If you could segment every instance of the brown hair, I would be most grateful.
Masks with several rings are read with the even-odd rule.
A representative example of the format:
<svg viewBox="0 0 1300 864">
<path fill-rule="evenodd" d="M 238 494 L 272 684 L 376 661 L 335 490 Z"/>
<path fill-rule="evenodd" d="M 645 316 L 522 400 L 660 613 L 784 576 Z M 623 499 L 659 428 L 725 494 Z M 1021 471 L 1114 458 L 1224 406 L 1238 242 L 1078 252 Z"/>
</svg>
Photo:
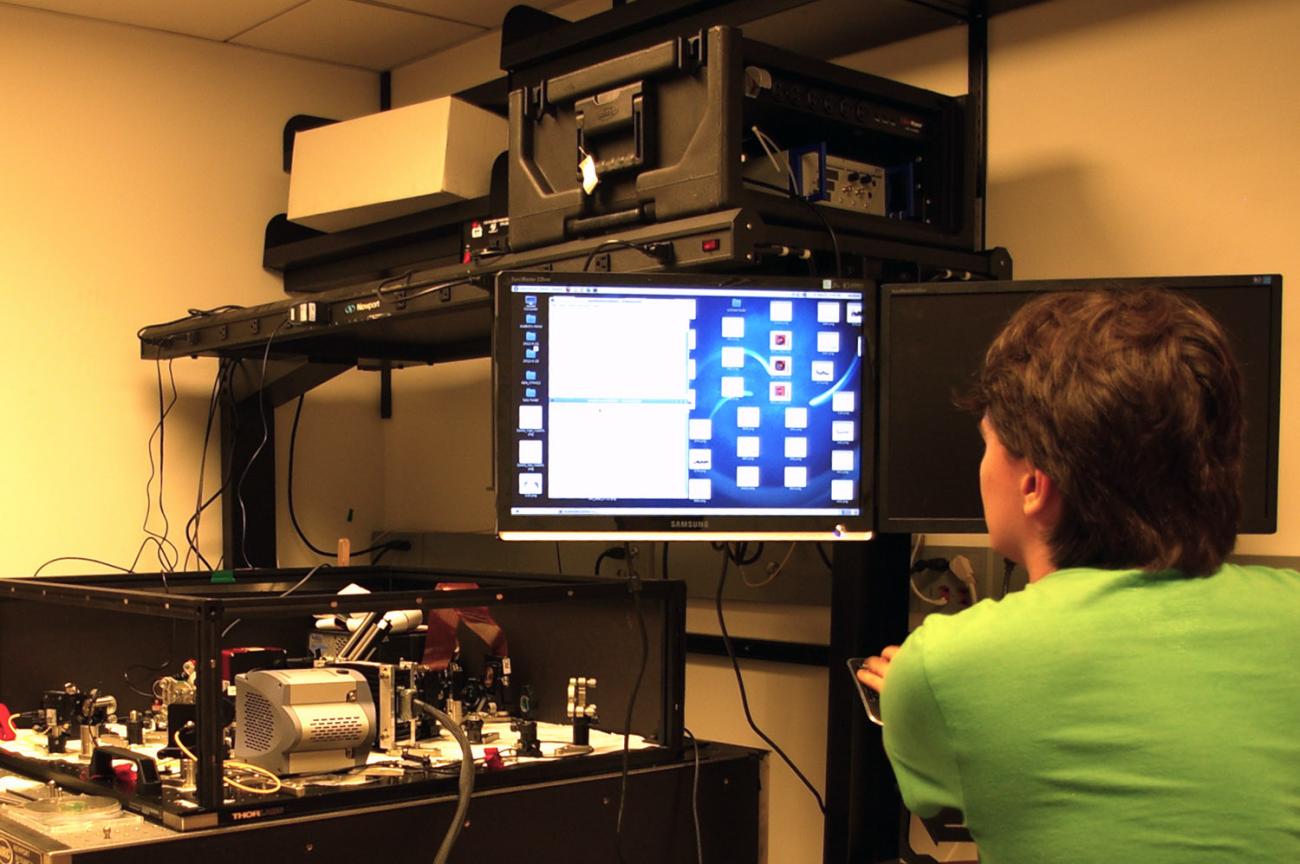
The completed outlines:
<svg viewBox="0 0 1300 864">
<path fill-rule="evenodd" d="M 1156 570 L 1175 569 L 1192 576 L 1215 572 L 1234 545 L 1241 509 L 1240 486 L 1244 421 L 1241 411 L 1241 377 L 1224 334 L 1217 322 L 1197 304 L 1165 290 L 1147 289 L 1070 291 L 1040 296 L 1021 307 L 991 344 L 974 391 L 962 403 L 988 419 L 1005 447 L 1046 473 L 1062 491 L 1063 513 L 1050 541 L 1057 567 L 1086 566 Z"/>
</svg>

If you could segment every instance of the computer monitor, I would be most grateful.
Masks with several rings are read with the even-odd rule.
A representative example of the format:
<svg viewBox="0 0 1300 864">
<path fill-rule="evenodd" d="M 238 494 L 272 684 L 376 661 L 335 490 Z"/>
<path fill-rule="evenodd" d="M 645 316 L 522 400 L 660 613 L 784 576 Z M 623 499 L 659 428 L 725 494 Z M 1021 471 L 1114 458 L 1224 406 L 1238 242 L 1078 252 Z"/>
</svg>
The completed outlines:
<svg viewBox="0 0 1300 864">
<path fill-rule="evenodd" d="M 874 293 L 862 281 L 717 275 L 513 272 L 497 278 L 494 345 L 497 528 L 502 539 L 812 539 L 866 539 L 871 535 L 874 399 L 867 327 L 874 328 Z"/>
<path fill-rule="evenodd" d="M 1187 295 L 1208 310 L 1224 327 L 1243 373 L 1246 428 L 1241 531 L 1248 534 L 1276 532 L 1280 385 L 1281 305 L 1282 278 L 1276 274 L 1239 276 L 1136 279 L 897 284 L 883 286 L 881 301 L 881 393 L 877 505 L 879 530 L 894 532 L 985 532 L 978 480 L 982 443 L 975 418 L 954 407 L 954 395 L 969 391 L 989 344 L 1016 309 L 1032 296 L 1043 292 L 1112 287 L 1163 286 Z"/>
</svg>

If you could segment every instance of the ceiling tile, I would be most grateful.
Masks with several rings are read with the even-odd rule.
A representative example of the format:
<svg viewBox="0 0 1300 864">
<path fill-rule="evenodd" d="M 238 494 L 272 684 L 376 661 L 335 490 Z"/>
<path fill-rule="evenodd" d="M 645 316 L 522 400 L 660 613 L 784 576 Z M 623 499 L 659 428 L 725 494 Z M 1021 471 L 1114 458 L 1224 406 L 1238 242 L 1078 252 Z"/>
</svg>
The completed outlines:
<svg viewBox="0 0 1300 864">
<path fill-rule="evenodd" d="M 310 0 L 232 39 L 234 43 L 292 55 L 307 57 L 380 71 L 393 68 L 413 59 L 430 54 L 483 32 L 482 28 L 383 6 L 344 0 Z"/>
<path fill-rule="evenodd" d="M 463 0 L 372 0 L 390 6 L 395 6 L 424 14 L 473 24 L 487 28 L 498 28 L 507 11 L 519 2 L 519 0 L 476 0 L 470 3 Z M 570 0 L 533 0 L 527 4 L 538 9 L 550 9 L 564 4 Z"/>
<path fill-rule="evenodd" d="M 174 0 L 5 0 L 18 5 L 222 41 L 262 23 L 299 4 L 303 0 L 222 0 L 218 2 L 178 2 Z"/>
</svg>

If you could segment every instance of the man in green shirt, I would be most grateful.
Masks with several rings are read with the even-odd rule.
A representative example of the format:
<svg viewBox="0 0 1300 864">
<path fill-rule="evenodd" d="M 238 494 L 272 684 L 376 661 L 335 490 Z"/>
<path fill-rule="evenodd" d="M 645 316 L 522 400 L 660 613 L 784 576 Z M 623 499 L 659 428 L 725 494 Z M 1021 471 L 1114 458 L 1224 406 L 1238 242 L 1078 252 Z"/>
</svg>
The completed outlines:
<svg viewBox="0 0 1300 864">
<path fill-rule="evenodd" d="M 908 808 L 924 817 L 948 807 L 962 811 L 985 864 L 1261 862 L 1300 862 L 1300 573 L 1223 563 L 1234 546 L 1239 515 L 1243 421 L 1238 371 L 1220 326 L 1199 306 L 1165 291 L 1069 292 L 1034 299 L 1017 313 L 991 345 L 969 406 L 982 418 L 981 492 L 992 549 L 1027 568 L 1027 590 L 950 616 L 931 616 L 899 648 L 887 648 L 858 675 L 881 693 L 885 745 Z"/>
</svg>

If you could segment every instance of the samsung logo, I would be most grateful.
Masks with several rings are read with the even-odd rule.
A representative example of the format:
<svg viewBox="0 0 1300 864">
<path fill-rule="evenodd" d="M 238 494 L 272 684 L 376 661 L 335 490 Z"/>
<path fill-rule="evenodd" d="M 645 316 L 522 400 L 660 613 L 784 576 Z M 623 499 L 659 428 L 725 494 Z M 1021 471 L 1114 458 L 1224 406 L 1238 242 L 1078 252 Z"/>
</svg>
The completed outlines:
<svg viewBox="0 0 1300 864">
<path fill-rule="evenodd" d="M 710 523 L 706 520 L 670 520 L 670 528 L 708 529 Z"/>
</svg>

